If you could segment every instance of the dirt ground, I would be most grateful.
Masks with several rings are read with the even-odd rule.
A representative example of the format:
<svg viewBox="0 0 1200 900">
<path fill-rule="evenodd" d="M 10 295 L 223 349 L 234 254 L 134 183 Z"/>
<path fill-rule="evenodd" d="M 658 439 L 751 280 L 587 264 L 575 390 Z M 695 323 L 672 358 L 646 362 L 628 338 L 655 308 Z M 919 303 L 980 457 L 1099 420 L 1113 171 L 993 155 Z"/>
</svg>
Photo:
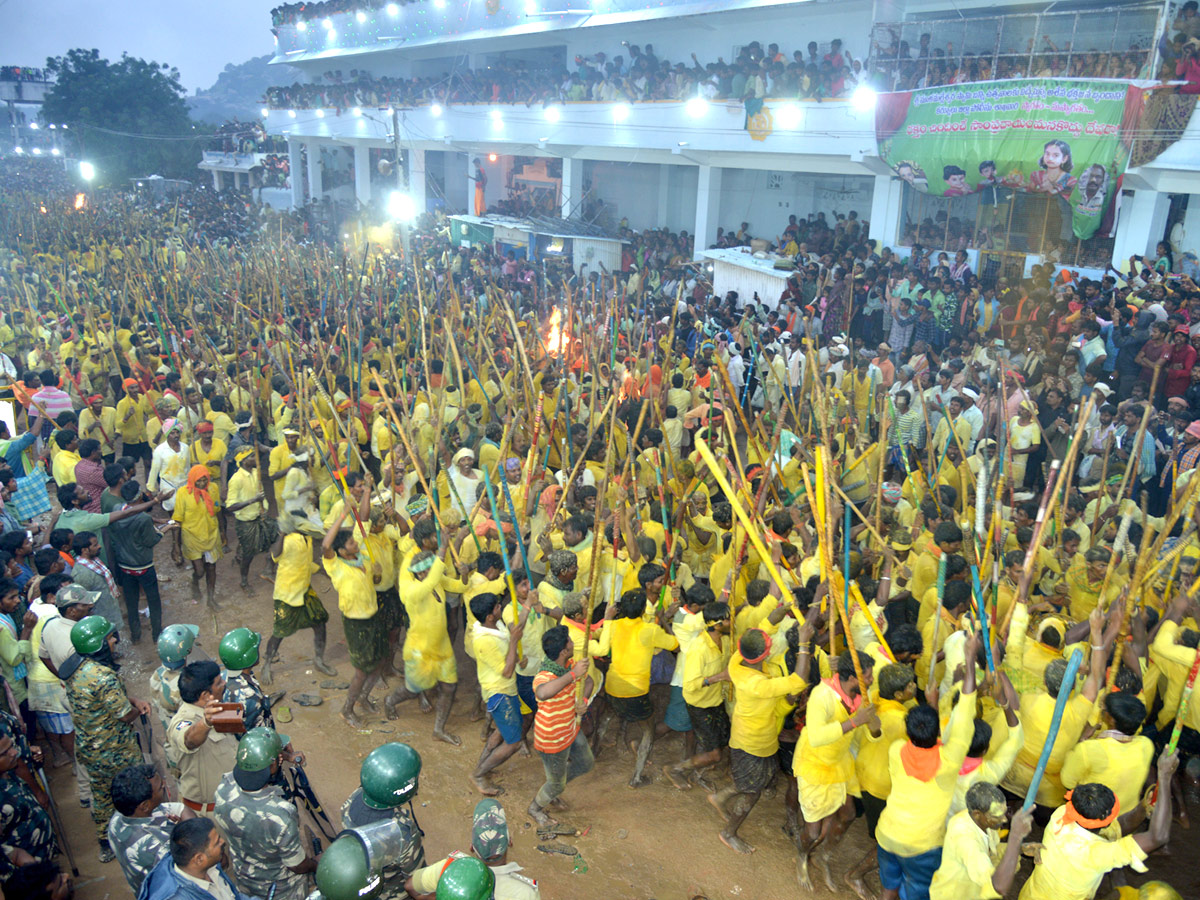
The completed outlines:
<svg viewBox="0 0 1200 900">
<path fill-rule="evenodd" d="M 539 759 L 519 753 L 496 772 L 513 840 L 510 854 L 538 884 L 545 900 L 691 900 L 695 897 L 782 900 L 801 894 L 795 879 L 795 850 L 780 829 L 784 819 L 782 778 L 777 793 L 759 802 L 740 834 L 759 849 L 750 857 L 739 856 L 718 841 L 719 819 L 699 788 L 680 792 L 661 774 L 660 767 L 682 755 L 682 739 L 671 735 L 655 745 L 648 768 L 655 782 L 636 791 L 627 785 L 633 765 L 631 752 L 606 744 L 593 771 L 567 787 L 570 810 L 558 817 L 588 833 L 568 839 L 579 851 L 577 858 L 539 853 L 537 835 L 524 811 L 543 780 Z M 459 748 L 432 741 L 432 716 L 421 713 L 415 703 L 403 704 L 399 719 L 389 723 L 381 711 L 366 718 L 364 730 L 354 731 L 338 716 L 345 691 L 319 688 L 327 678 L 311 668 L 311 636 L 302 632 L 284 641 L 271 689 L 290 692 L 281 705 L 289 708 L 295 720 L 281 727 L 308 757 L 307 769 L 317 794 L 335 819 L 343 801 L 357 785 L 361 759 L 382 742 L 401 740 L 411 744 L 422 754 L 423 768 L 415 808 L 430 862 L 451 851 L 469 849 L 471 811 L 480 797 L 467 780 L 480 750 L 480 723 L 469 721 L 477 686 L 473 662 L 459 652 L 460 686 L 448 728 L 464 740 Z M 189 600 L 189 573 L 172 565 L 164 550 L 158 572 L 172 581 L 162 585 L 164 623 L 198 623 L 201 637 L 192 658 L 215 657 L 218 640 L 228 629 L 245 624 L 269 636 L 272 617 L 271 585 L 261 577 L 265 558 L 258 557 L 251 572 L 251 593 L 241 592 L 231 555 L 219 562 L 217 614 Z M 69 767 L 51 772 L 53 792 L 65 819 L 80 872 L 76 895 L 83 900 L 125 900 L 132 895 L 116 863 L 99 865 L 89 813 L 78 805 Z M 1173 884 L 1183 897 L 1200 897 L 1200 869 L 1193 836 L 1177 827 L 1170 855 L 1151 858 L 1149 875 L 1134 879 L 1162 878 Z M 331 614 L 327 661 L 339 670 L 338 682 L 352 676 L 334 593 L 322 572 L 314 576 L 318 592 Z M 143 641 L 124 658 L 123 676 L 132 696 L 148 697 L 148 677 L 158 663 L 144 618 Z M 834 859 L 835 878 L 859 860 L 868 846 L 864 823 L 853 824 Z M 321 694 L 323 706 L 299 707 L 289 697 L 300 692 Z M 839 884 L 835 893 L 819 885 L 815 897 L 853 898 L 853 892 Z M 379 687 L 373 696 L 381 701 L 387 689 Z"/>
</svg>

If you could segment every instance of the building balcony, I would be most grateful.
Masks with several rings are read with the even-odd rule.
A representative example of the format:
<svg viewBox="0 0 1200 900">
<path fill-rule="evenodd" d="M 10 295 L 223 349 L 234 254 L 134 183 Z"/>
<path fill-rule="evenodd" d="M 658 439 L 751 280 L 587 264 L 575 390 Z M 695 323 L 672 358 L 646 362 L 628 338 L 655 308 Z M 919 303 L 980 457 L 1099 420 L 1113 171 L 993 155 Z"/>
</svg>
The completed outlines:
<svg viewBox="0 0 1200 900">
<path fill-rule="evenodd" d="M 416 149 L 560 156 L 602 160 L 631 160 L 679 165 L 707 165 L 846 174 L 875 174 L 862 160 L 875 154 L 874 109 L 851 101 L 802 102 L 768 100 L 747 131 L 745 110 L 739 102 L 694 100 L 634 103 L 563 102 L 549 106 L 483 105 L 425 106 L 399 111 L 401 145 Z M 272 110 L 266 116 L 267 133 L 290 138 L 382 147 L 392 145 L 392 114 L 389 110 L 356 108 L 347 110 Z"/>
</svg>

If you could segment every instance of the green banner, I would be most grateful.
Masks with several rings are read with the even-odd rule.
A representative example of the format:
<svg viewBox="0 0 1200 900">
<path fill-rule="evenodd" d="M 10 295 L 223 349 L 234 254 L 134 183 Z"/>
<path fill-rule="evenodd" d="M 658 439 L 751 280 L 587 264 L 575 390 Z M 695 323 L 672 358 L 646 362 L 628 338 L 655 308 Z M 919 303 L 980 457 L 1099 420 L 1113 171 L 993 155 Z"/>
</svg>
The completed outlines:
<svg viewBox="0 0 1200 900">
<path fill-rule="evenodd" d="M 898 176 L 917 189 L 938 196 L 962 196 L 994 187 L 1055 195 L 1071 206 L 1073 234 L 1082 240 L 1094 235 L 1118 193 L 1143 107 L 1144 91 L 1128 82 L 1057 79 L 1018 79 L 938 87 L 879 95 L 876 108 L 876 132 L 879 154 Z"/>
</svg>

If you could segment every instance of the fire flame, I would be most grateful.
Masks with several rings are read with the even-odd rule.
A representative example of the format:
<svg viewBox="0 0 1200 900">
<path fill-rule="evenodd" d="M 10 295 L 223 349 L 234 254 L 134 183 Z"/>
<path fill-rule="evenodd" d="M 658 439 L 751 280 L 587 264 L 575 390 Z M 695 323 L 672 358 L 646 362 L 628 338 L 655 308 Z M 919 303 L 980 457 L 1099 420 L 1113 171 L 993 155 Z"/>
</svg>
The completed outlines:
<svg viewBox="0 0 1200 900">
<path fill-rule="evenodd" d="M 545 342 L 548 354 L 554 357 L 558 357 L 564 354 L 570 343 L 570 334 L 561 327 L 562 314 L 560 309 L 555 308 L 550 316 L 549 328 L 545 336 Z"/>
<path fill-rule="evenodd" d="M 77 193 L 74 200 L 74 210 L 80 210 L 84 208 L 86 204 L 86 195 L 83 193 Z"/>
</svg>

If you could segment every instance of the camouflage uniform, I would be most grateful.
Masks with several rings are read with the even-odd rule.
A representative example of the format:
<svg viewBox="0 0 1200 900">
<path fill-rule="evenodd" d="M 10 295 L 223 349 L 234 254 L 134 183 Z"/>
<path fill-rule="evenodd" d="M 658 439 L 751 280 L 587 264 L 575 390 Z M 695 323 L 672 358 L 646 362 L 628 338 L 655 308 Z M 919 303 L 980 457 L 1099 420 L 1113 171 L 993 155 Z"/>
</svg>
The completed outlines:
<svg viewBox="0 0 1200 900">
<path fill-rule="evenodd" d="M 244 723 L 247 731 L 258 726 L 274 727 L 274 721 L 269 709 L 268 699 L 252 674 L 246 671 L 230 670 L 223 673 L 227 684 L 222 700 L 231 703 L 240 703 L 245 706 Z"/>
<path fill-rule="evenodd" d="M 0 853 L 0 878 L 6 879 L 15 869 L 9 858 L 11 848 L 20 848 L 38 860 L 53 861 L 56 851 L 55 839 L 50 819 L 46 811 L 38 804 L 28 786 L 12 772 L 0 776 L 0 833 L 2 837 L 4 853 Z"/>
<path fill-rule="evenodd" d="M 391 865 L 385 866 L 381 874 L 382 883 L 377 894 L 378 900 L 390 900 L 407 896 L 403 886 L 405 879 L 419 868 L 425 865 L 425 856 L 422 842 L 423 834 L 417 823 L 409 806 L 405 805 L 388 810 L 377 810 L 365 805 L 361 787 L 351 794 L 342 806 L 341 813 L 342 828 L 348 829 L 391 818 L 395 820 L 405 839 L 405 850 Z"/>
<path fill-rule="evenodd" d="M 167 732 L 169 724 L 182 701 L 178 689 L 178 680 L 183 668 L 169 669 L 164 665 L 157 668 L 150 678 L 151 703 L 160 721 L 164 734 Z M 169 742 L 163 742 L 164 754 L 169 765 L 174 768 L 178 769 L 178 760 Z"/>
<path fill-rule="evenodd" d="M 130 713 L 132 708 L 122 683 L 114 670 L 92 660 L 84 660 L 80 666 L 67 680 L 66 687 L 76 731 L 76 755 L 86 769 L 92 789 L 91 813 L 99 841 L 106 841 L 108 821 L 114 813 L 111 795 L 111 780 L 121 770 L 129 766 L 142 764 L 143 759 L 132 725 L 119 720 Z"/>
<path fill-rule="evenodd" d="M 304 900 L 307 893 L 307 878 L 288 869 L 303 862 L 306 856 L 302 845 L 298 812 L 294 804 L 285 798 L 280 786 L 269 784 L 258 792 L 243 791 L 229 772 L 216 789 L 213 819 L 227 837 L 234 870 L 241 889 L 250 897 L 267 898 L 272 885 L 276 886 L 275 900 Z"/>
<path fill-rule="evenodd" d="M 143 881 L 153 867 L 168 853 L 171 832 L 176 822 L 171 817 L 179 817 L 185 808 L 182 803 L 167 802 L 162 804 L 147 817 L 143 818 L 126 817 L 118 812 L 113 814 L 108 827 L 109 842 L 125 877 L 135 896 L 139 893 Z"/>
</svg>

